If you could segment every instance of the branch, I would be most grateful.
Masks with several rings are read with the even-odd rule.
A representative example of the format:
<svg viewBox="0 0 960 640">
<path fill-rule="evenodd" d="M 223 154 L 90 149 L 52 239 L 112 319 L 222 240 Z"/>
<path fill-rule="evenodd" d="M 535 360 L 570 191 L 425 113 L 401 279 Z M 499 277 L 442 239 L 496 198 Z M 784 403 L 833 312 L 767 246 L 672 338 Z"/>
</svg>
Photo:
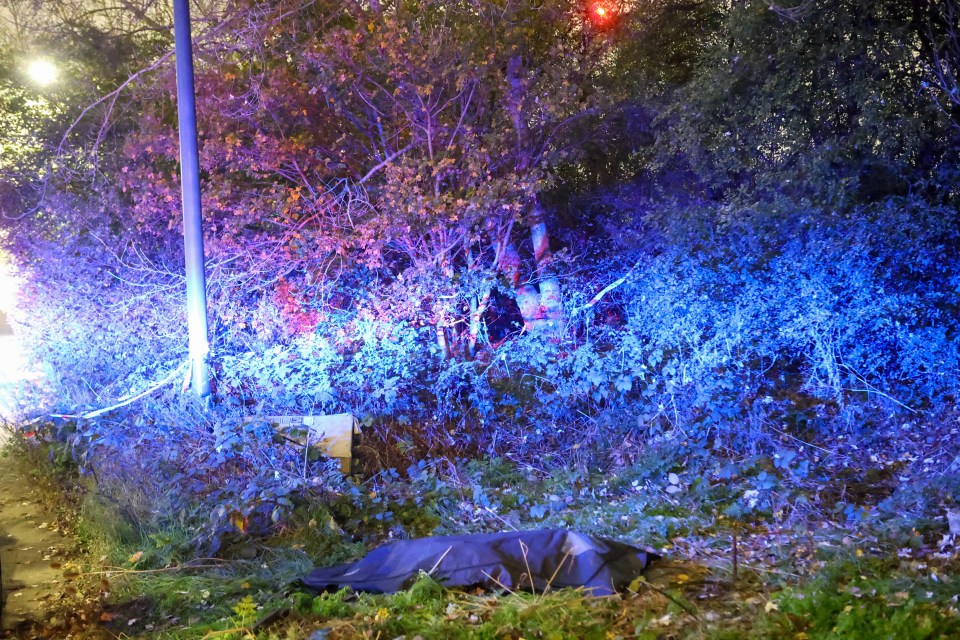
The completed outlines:
<svg viewBox="0 0 960 640">
<path fill-rule="evenodd" d="M 62 151 L 67 139 L 72 132 L 86 116 L 93 109 L 107 101 L 113 103 L 122 91 L 140 76 L 157 68 L 172 56 L 174 52 L 171 50 L 164 54 L 150 65 L 136 72 L 130 76 L 114 90 L 100 98 L 83 109 L 79 115 L 67 129 L 63 135 L 57 150 L 57 157 L 62 157 Z M 101 136 L 102 135 L 98 135 L 98 142 Z M 105 118 L 110 118 L 108 114 Z M 100 128 L 102 133 L 103 127 Z"/>
<path fill-rule="evenodd" d="M 63 148 L 69 136 L 90 111 L 110 100 L 111 105 L 104 117 L 104 124 L 102 124 L 97 137 L 97 144 L 102 139 L 112 108 L 121 92 L 141 76 L 156 69 L 174 55 L 175 49 L 170 49 L 148 66 L 141 69 L 132 74 L 116 88 L 95 101 L 83 109 L 79 115 L 71 124 L 64 133 L 58 146 L 57 153 L 58 158 L 62 157 Z M 219 32 L 230 23 L 231 18 L 227 18 L 205 33 L 199 38 L 195 38 L 195 42 L 199 42 Z M 289 14 L 283 14 L 277 20 L 284 18 Z"/>
<path fill-rule="evenodd" d="M 404 154 L 415 146 L 413 143 L 409 143 L 408 145 L 394 152 L 367 172 L 358 182 L 358 184 L 363 184 L 376 173 L 381 169 L 390 163 L 398 157 Z"/>
<path fill-rule="evenodd" d="M 51 414 L 48 416 L 52 418 L 71 419 L 89 419 L 94 418 L 114 410 L 131 404 L 151 394 L 162 387 L 176 379 L 189 361 L 186 361 L 169 373 L 164 379 L 135 396 L 123 399 L 118 403 L 108 407 L 82 414 Z"/>
<path fill-rule="evenodd" d="M 602 298 L 615 289 L 624 284 L 640 265 L 642 259 L 637 261 L 631 269 L 624 275 L 605 287 L 585 304 L 573 310 L 571 315 L 575 315 L 581 312 L 589 309 L 593 307 L 602 300 Z"/>
<path fill-rule="evenodd" d="M 937 37 L 933 22 L 928 20 L 927 31 L 927 37 L 931 45 L 932 58 L 930 65 L 931 84 L 945 94 L 948 100 L 956 106 L 960 106 L 960 78 L 956 72 L 960 63 L 960 17 L 955 0 L 951 0 L 944 3 L 939 15 L 935 17 L 944 31 L 942 39 Z M 941 104 L 936 92 L 931 92 L 931 96 L 941 110 L 948 112 L 947 105 Z"/>
</svg>

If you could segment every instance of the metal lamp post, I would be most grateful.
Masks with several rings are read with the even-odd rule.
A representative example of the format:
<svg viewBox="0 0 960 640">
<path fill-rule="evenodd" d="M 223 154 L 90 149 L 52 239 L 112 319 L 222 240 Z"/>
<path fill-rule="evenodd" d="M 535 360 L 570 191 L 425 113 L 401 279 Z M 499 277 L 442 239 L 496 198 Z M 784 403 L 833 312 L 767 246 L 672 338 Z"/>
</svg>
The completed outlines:
<svg viewBox="0 0 960 640">
<path fill-rule="evenodd" d="M 196 117 L 189 5 L 187 0 L 173 0 L 178 112 L 181 169 L 182 198 L 184 221 L 185 259 L 189 345 L 192 389 L 200 398 L 208 398 L 210 394 L 210 384 L 207 359 L 209 351 L 205 285 L 205 277 Z"/>
</svg>

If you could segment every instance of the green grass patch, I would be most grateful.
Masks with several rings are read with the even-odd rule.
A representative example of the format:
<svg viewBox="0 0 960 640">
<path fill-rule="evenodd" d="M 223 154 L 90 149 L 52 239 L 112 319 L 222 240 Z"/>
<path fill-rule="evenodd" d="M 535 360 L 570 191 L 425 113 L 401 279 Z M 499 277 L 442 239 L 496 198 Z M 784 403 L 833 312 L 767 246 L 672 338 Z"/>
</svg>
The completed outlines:
<svg viewBox="0 0 960 640">
<path fill-rule="evenodd" d="M 541 638 L 553 640 L 576 638 L 604 640 L 616 637 L 610 629 L 625 624 L 619 598 L 591 598 L 578 591 L 567 589 L 545 594 L 511 593 L 493 596 L 478 596 L 446 589 L 423 574 L 409 590 L 393 595 L 355 595 L 346 591 L 312 597 L 300 596 L 297 611 L 301 618 L 298 624 L 302 627 L 328 627 L 335 638 L 353 638 L 376 637 L 388 638 L 421 636 L 425 640 L 493 640 L 503 638 Z"/>
<path fill-rule="evenodd" d="M 856 558 L 838 560 L 825 566 L 819 575 L 808 583 L 783 589 L 774 599 L 780 613 L 771 617 L 770 632 L 785 637 L 794 637 L 799 633 L 812 640 L 826 640 L 862 638 L 899 640 L 925 640 L 960 637 L 960 618 L 956 606 L 956 597 L 960 590 L 960 582 L 955 575 L 945 574 L 923 563 L 902 562 L 895 558 Z"/>
</svg>

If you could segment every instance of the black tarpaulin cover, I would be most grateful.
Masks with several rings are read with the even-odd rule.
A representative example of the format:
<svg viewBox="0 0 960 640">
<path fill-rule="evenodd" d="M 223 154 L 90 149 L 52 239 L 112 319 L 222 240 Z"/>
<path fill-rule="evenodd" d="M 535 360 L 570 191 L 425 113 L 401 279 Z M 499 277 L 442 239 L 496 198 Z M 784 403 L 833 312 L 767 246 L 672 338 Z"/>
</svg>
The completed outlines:
<svg viewBox="0 0 960 640">
<path fill-rule="evenodd" d="M 529 531 L 431 537 L 393 542 L 377 548 L 356 562 L 313 570 L 303 581 L 307 587 L 320 591 L 350 587 L 358 591 L 389 593 L 408 588 L 422 571 L 448 587 L 480 586 L 492 589 L 532 589 L 541 592 L 546 588 L 583 587 L 594 595 L 610 595 L 624 589 L 660 556 L 619 542 L 565 530 L 536 530 Z"/>
</svg>

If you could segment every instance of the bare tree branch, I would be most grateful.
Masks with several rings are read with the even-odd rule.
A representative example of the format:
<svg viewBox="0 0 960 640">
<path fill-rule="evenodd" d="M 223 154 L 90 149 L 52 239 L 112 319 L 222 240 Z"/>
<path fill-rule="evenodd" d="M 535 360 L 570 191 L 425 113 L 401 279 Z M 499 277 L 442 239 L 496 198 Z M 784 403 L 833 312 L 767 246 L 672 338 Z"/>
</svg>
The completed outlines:
<svg viewBox="0 0 960 640">
<path fill-rule="evenodd" d="M 940 4 L 939 13 L 933 20 L 928 22 L 927 34 L 932 46 L 932 57 L 930 75 L 932 85 L 937 90 L 930 93 L 944 112 L 949 110 L 940 101 L 944 97 L 956 107 L 960 107 L 960 35 L 960 6 L 956 0 L 943 0 Z"/>
</svg>

